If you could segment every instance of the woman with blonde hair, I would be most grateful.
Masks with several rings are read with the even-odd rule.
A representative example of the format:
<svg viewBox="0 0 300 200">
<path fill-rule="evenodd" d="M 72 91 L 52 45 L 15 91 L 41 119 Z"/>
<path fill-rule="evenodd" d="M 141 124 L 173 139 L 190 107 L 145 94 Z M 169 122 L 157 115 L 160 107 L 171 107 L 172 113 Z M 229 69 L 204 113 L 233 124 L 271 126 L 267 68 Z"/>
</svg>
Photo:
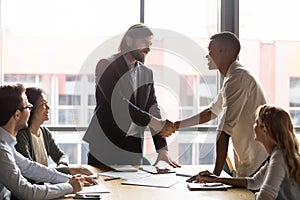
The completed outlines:
<svg viewBox="0 0 300 200">
<path fill-rule="evenodd" d="M 290 115 L 283 109 L 279 107 L 265 104 L 259 107 L 256 114 L 256 121 L 254 125 L 255 139 L 263 144 L 267 151 L 271 159 L 252 177 L 238 178 L 230 178 L 212 177 L 210 172 L 206 171 L 201 172 L 197 175 L 196 180 L 198 182 L 218 182 L 239 187 L 245 187 L 252 190 L 260 190 L 256 194 L 256 199 L 261 199 L 265 200 L 274 199 L 283 199 L 290 200 L 299 199 L 300 193 L 300 161 L 299 142 L 296 137 L 294 127 Z"/>
</svg>

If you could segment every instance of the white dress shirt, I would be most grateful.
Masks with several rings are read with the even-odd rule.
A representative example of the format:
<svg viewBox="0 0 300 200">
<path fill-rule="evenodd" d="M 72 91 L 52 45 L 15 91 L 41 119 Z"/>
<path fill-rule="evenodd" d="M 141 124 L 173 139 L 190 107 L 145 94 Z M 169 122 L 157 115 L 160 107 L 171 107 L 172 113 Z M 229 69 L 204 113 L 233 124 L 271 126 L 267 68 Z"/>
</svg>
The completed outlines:
<svg viewBox="0 0 300 200">
<path fill-rule="evenodd" d="M 253 125 L 255 121 L 255 113 L 258 106 L 267 103 L 266 98 L 263 90 L 260 84 L 251 73 L 235 61 L 230 66 L 224 80 L 223 86 L 214 102 L 211 103 L 209 107 L 212 112 L 220 117 L 217 130 L 226 132 L 231 137 L 234 150 L 235 165 L 238 176 L 244 177 L 249 176 L 256 172 L 260 166 L 267 157 L 266 151 L 262 144 L 254 140 Z"/>
<path fill-rule="evenodd" d="M 1 127 L 0 128 L 0 167 L 1 171 L 0 176 L 0 199 L 9 199 L 12 192 L 17 198 L 24 199 L 51 199 L 60 197 L 66 194 L 72 193 L 73 189 L 71 185 L 67 182 L 69 178 L 68 176 L 53 169 L 44 166 L 38 163 L 29 160 L 16 151 L 14 147 L 16 143 L 16 138 L 14 137 Z M 31 179 L 35 180 L 39 182 L 46 182 L 56 184 L 54 185 L 39 185 L 31 184 L 23 175 Z"/>
</svg>

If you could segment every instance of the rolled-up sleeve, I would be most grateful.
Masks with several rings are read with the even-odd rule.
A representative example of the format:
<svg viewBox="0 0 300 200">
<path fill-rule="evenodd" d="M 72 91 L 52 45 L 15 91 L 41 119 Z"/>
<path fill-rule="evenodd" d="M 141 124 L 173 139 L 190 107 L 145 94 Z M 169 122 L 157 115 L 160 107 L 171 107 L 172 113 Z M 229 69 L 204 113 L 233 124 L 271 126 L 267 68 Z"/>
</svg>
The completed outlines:
<svg viewBox="0 0 300 200">
<path fill-rule="evenodd" d="M 210 111 L 216 115 L 219 115 L 222 111 L 222 103 L 223 101 L 222 96 L 222 92 L 220 91 L 218 95 L 216 97 L 214 101 L 210 103 L 209 107 Z"/>
</svg>

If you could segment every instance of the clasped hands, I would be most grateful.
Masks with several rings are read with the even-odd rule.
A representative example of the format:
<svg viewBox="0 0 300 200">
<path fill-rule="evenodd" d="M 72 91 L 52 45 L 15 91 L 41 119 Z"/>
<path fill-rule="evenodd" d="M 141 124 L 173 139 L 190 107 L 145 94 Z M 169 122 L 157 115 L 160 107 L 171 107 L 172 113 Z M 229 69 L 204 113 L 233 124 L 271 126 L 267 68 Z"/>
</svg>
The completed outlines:
<svg viewBox="0 0 300 200">
<path fill-rule="evenodd" d="M 161 130 L 160 129 L 159 135 L 164 138 L 168 137 L 173 134 L 173 133 L 179 129 L 180 122 L 178 121 L 174 123 L 168 120 L 165 120 L 164 125 Z"/>
<path fill-rule="evenodd" d="M 76 193 L 82 190 L 84 186 L 87 186 L 98 185 L 98 182 L 91 177 L 79 174 L 75 174 L 77 175 L 73 175 L 69 180 L 68 182 L 73 188 L 73 192 L 71 193 Z"/>
</svg>

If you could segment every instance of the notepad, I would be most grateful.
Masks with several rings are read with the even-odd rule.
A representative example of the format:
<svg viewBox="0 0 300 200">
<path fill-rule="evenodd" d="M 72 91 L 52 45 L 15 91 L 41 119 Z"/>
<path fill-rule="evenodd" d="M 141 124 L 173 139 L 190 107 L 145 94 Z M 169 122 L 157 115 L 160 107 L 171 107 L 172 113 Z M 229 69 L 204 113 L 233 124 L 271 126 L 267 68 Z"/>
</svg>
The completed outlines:
<svg viewBox="0 0 300 200">
<path fill-rule="evenodd" d="M 207 184 L 201 183 L 188 183 L 187 186 L 189 189 L 189 190 L 193 191 L 206 190 L 227 190 L 227 185 L 221 184 L 223 183 L 205 183 Z"/>
</svg>

